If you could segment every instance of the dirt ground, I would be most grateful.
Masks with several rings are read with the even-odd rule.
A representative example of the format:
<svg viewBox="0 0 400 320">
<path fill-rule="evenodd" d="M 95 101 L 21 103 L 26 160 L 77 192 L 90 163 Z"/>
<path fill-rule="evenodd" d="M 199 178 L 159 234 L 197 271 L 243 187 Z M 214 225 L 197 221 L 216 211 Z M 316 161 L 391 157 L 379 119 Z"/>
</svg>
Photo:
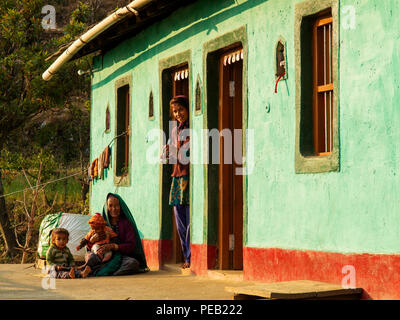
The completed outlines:
<svg viewBox="0 0 400 320">
<path fill-rule="evenodd" d="M 179 268 L 173 267 L 166 270 L 151 271 L 147 273 L 134 275 L 113 277 L 99 277 L 80 279 L 51 279 L 39 269 L 35 269 L 31 264 L 20 265 L 16 264 L 1 264 L 0 269 L 0 300 L 99 300 L 219 300 L 229 300 L 233 298 L 232 293 L 225 291 L 225 287 L 252 285 L 252 282 L 240 281 L 233 278 L 215 277 L 199 277 L 192 274 L 182 274 Z"/>
</svg>

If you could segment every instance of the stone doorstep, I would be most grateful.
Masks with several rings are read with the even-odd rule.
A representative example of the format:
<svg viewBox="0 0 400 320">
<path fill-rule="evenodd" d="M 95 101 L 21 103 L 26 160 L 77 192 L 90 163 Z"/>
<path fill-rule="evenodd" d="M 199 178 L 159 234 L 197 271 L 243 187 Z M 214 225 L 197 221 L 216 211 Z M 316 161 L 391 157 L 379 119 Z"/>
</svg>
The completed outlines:
<svg viewBox="0 0 400 320">
<path fill-rule="evenodd" d="M 250 286 L 236 287 L 225 287 L 225 290 L 233 293 L 233 297 L 235 300 L 246 299 L 314 299 L 360 299 L 362 292 L 362 288 L 352 288 L 346 289 L 339 285 L 330 283 L 306 280 L 299 280 L 297 281 L 292 281 L 269 283 L 261 283 Z"/>
<path fill-rule="evenodd" d="M 195 276 L 195 275 L 191 270 L 190 268 L 183 269 L 181 268 L 180 267 L 181 264 L 164 264 L 161 269 L 162 270 L 169 272 L 180 274 L 186 276 Z"/>
<path fill-rule="evenodd" d="M 243 281 L 243 271 L 241 270 L 208 270 L 207 272 L 207 276 L 209 279 L 216 280 L 236 281 Z"/>
<path fill-rule="evenodd" d="M 205 275 L 196 275 L 190 268 L 184 269 L 180 268 L 180 264 L 164 264 L 161 270 L 181 274 L 187 276 L 196 276 L 207 279 L 212 280 L 217 280 L 234 281 L 243 282 L 243 270 L 208 270 Z"/>
</svg>

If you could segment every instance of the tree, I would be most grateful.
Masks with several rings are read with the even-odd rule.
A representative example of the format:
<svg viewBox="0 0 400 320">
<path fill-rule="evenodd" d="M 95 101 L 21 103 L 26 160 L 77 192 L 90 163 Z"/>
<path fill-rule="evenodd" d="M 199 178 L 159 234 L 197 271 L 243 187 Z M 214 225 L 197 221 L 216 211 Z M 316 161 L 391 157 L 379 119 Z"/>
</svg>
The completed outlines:
<svg viewBox="0 0 400 320">
<path fill-rule="evenodd" d="M 22 172 L 25 179 L 25 188 L 23 191 L 23 201 L 17 199 L 14 208 L 22 214 L 17 215 L 10 227 L 16 236 L 16 244 L 14 248 L 23 251 L 21 263 L 25 263 L 27 258 L 28 253 L 34 252 L 30 245 L 34 231 L 34 227 L 37 219 L 50 212 L 53 208 L 57 197 L 57 192 L 53 198 L 52 204 L 48 205 L 45 189 L 47 181 L 53 176 L 57 169 L 57 164 L 53 155 L 43 150 L 37 150 L 30 156 L 20 152 L 14 153 L 4 149 L 0 158 L 0 166 L 8 172 Z M 25 232 L 23 238 L 25 242 L 22 246 L 17 236 L 17 228 L 24 227 Z M 39 196 L 42 195 L 47 200 L 39 203 Z M 33 151 L 34 147 L 29 147 L 30 151 Z M 28 197 L 29 193 L 32 196 Z"/>
<path fill-rule="evenodd" d="M 47 69 L 51 62 L 45 60 L 49 50 L 67 42 L 85 29 L 85 15 L 90 13 L 82 3 L 74 12 L 73 17 L 66 29 L 66 33 L 61 37 L 53 38 L 41 27 L 41 10 L 44 5 L 44 0 L 2 0 L 0 4 L 0 155 L 6 147 L 22 146 L 24 135 L 15 135 L 16 131 L 23 132 L 23 128 L 36 116 L 51 109 L 64 109 L 68 97 L 81 95 L 82 91 L 89 91 L 89 79 L 77 76 L 77 69 L 91 67 L 89 58 L 81 59 L 68 64 L 49 82 L 43 81 L 41 77 L 42 72 Z M 16 237 L 11 227 L 5 199 L 2 178 L 2 169 L 0 166 L 0 229 L 6 245 L 6 254 L 13 255 L 18 246 Z M 10 141 L 11 136 L 14 140 Z"/>
</svg>

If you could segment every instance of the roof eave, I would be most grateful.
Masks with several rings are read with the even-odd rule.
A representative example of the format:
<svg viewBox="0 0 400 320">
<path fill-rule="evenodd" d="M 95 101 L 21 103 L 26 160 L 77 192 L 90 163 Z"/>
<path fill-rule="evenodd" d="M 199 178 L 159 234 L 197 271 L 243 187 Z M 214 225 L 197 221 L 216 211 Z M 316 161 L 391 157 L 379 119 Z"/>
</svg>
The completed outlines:
<svg viewBox="0 0 400 320">
<path fill-rule="evenodd" d="M 53 63 L 47 70 L 43 73 L 42 78 L 47 81 L 51 79 L 64 64 L 70 60 L 77 54 L 80 49 L 89 43 L 105 31 L 115 24 L 126 18 L 130 16 L 139 14 L 137 10 L 139 10 L 155 0 L 135 0 L 126 6 L 119 9 L 104 19 L 93 27 L 87 31 L 72 43 Z"/>
</svg>

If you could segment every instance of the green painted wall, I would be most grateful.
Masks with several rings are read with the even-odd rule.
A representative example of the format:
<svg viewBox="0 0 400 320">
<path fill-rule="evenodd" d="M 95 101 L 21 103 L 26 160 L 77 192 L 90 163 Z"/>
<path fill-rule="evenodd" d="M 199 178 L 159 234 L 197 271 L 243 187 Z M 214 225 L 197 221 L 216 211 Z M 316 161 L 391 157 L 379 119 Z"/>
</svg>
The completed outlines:
<svg viewBox="0 0 400 320">
<path fill-rule="evenodd" d="M 92 86 L 91 159 L 97 157 L 114 136 L 115 81 L 125 75 L 132 74 L 131 121 L 132 125 L 130 187 L 115 187 L 110 169 L 106 179 L 92 183 L 90 198 L 91 212 L 101 211 L 107 192 L 117 192 L 128 202 L 144 239 L 159 239 L 159 165 L 146 163 L 146 150 L 155 143 L 145 138 L 151 129 L 160 129 L 158 65 L 160 60 L 190 49 L 193 98 L 197 76 L 203 85 L 203 43 L 246 25 L 247 30 L 247 95 L 248 129 L 254 129 L 254 170 L 247 178 L 246 246 L 265 248 L 272 247 L 347 252 L 400 253 L 400 234 L 399 202 L 400 188 L 399 171 L 400 153 L 398 145 L 400 138 L 400 76 L 400 8 L 396 0 L 341 0 L 339 6 L 340 27 L 339 36 L 339 172 L 304 174 L 295 174 L 295 138 L 296 134 L 294 24 L 295 5 L 304 1 L 294 0 L 269 0 L 227 1 L 201 1 L 179 10 L 165 20 L 152 26 L 134 38 L 126 41 L 104 55 L 103 59 L 96 58 Z M 203 243 L 205 238 L 204 190 L 205 186 L 204 165 L 194 164 L 192 168 L 192 243 Z M 278 94 L 274 93 L 275 79 L 274 50 L 278 38 L 285 38 L 287 46 L 288 79 L 278 85 Z M 110 104 L 111 120 L 111 133 L 103 133 L 106 104 Z M 192 128 L 199 131 L 204 125 L 204 114 L 195 115 L 193 107 Z M 155 120 L 148 120 L 148 100 L 151 89 L 154 97 Z M 348 28 L 349 9 L 354 8 L 356 22 L 354 29 Z"/>
</svg>

